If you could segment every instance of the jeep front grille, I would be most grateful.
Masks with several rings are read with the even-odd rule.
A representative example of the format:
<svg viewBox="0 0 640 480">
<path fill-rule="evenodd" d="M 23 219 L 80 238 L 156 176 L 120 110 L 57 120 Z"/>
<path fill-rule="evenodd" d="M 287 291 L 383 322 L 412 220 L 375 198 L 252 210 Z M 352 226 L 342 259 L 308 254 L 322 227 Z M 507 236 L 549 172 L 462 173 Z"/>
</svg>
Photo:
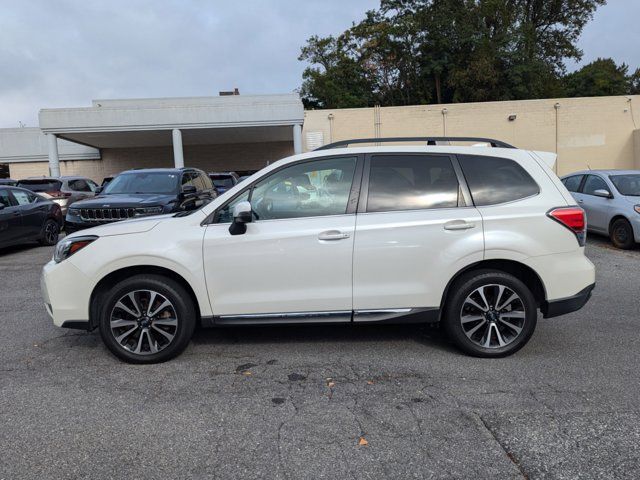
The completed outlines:
<svg viewBox="0 0 640 480">
<path fill-rule="evenodd" d="M 122 220 L 135 217 L 135 208 L 98 208 L 86 209 L 84 208 L 80 210 L 80 216 L 82 220 L 92 222 L 108 222 Z"/>
</svg>

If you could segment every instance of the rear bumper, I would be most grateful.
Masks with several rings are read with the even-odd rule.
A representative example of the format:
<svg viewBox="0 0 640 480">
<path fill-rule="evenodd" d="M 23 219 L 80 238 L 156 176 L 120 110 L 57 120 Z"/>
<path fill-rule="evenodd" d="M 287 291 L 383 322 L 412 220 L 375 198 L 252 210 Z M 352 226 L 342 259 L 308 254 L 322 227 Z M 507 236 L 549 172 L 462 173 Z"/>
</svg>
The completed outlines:
<svg viewBox="0 0 640 480">
<path fill-rule="evenodd" d="M 546 301 L 541 305 L 541 309 L 544 318 L 550 318 L 559 316 L 580 310 L 588 301 L 590 299 L 592 292 L 595 287 L 595 282 L 574 295 L 566 298 L 550 301 Z"/>
</svg>

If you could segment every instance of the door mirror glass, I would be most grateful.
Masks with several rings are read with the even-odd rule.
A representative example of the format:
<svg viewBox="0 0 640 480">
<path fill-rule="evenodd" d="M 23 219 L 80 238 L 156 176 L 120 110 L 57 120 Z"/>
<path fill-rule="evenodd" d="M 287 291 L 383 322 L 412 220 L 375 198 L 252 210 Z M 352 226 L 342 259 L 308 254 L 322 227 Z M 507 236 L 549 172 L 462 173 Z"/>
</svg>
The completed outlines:
<svg viewBox="0 0 640 480">
<path fill-rule="evenodd" d="M 246 233 L 246 224 L 252 222 L 252 208 L 250 202 L 246 201 L 241 201 L 234 206 L 233 211 L 233 222 L 229 228 L 229 232 L 233 235 L 238 235 Z"/>
<path fill-rule="evenodd" d="M 612 197 L 611 193 L 608 190 L 604 189 L 597 189 L 592 193 L 596 196 L 606 198 L 610 198 Z"/>
</svg>

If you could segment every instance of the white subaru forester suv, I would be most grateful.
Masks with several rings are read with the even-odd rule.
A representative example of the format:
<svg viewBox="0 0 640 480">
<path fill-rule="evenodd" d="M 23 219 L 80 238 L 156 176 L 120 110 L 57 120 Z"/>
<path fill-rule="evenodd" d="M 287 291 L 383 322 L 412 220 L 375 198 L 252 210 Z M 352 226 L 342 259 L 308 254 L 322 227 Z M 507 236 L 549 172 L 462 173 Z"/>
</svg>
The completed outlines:
<svg viewBox="0 0 640 480">
<path fill-rule="evenodd" d="M 555 154 L 520 150 L 495 140 L 485 139 L 357 139 L 326 146 L 318 150 L 285 158 L 263 169 L 198 210 L 113 223 L 72 234 L 58 242 L 53 259 L 43 268 L 42 291 L 48 313 L 56 326 L 99 330 L 105 345 L 116 355 L 127 362 L 150 363 L 170 359 L 185 349 L 197 325 L 212 326 L 280 324 L 440 322 L 454 344 L 468 354 L 485 357 L 506 356 L 523 347 L 534 333 L 539 309 L 545 319 L 578 310 L 587 302 L 595 283 L 594 265 L 584 255 L 586 218 L 552 170 Z M 362 146 L 367 142 L 384 142 L 423 141 L 422 146 Z M 488 142 L 485 146 L 433 145 L 441 140 Z"/>
</svg>

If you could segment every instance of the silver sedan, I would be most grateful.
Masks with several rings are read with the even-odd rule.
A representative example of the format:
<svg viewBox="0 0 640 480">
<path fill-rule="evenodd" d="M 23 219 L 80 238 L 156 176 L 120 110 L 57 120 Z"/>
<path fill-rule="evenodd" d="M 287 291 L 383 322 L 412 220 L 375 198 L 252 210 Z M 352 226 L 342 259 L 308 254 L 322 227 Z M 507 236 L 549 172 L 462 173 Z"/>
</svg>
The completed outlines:
<svg viewBox="0 0 640 480">
<path fill-rule="evenodd" d="M 575 173 L 562 177 L 562 181 L 580 206 L 586 211 L 588 230 L 597 233 L 609 236 L 612 242 L 617 248 L 626 249 L 634 248 L 635 243 L 640 243 L 640 170 L 589 170 Z"/>
</svg>

